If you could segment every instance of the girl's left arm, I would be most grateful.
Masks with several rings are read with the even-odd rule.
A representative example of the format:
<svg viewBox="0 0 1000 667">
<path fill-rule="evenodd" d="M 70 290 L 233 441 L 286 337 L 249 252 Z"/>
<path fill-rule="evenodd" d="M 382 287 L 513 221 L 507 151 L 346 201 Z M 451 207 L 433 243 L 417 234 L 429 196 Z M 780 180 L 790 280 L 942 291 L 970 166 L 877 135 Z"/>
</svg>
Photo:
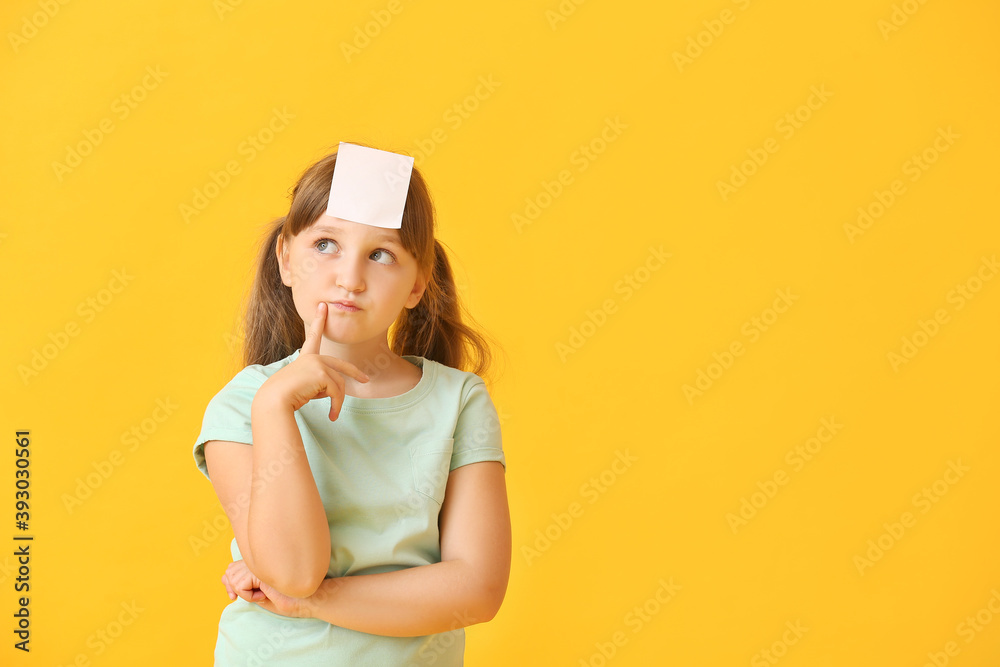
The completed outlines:
<svg viewBox="0 0 1000 667">
<path fill-rule="evenodd" d="M 275 609 L 272 601 L 265 601 L 262 606 L 290 615 L 311 616 L 338 626 L 371 634 L 390 636 L 417 636 L 444 632 L 491 620 L 500 608 L 508 583 L 511 558 L 511 531 L 503 465 L 498 462 L 480 462 L 459 467 L 450 472 L 440 516 L 441 562 L 384 573 L 325 579 L 315 594 L 292 605 L 297 609 Z"/>
</svg>

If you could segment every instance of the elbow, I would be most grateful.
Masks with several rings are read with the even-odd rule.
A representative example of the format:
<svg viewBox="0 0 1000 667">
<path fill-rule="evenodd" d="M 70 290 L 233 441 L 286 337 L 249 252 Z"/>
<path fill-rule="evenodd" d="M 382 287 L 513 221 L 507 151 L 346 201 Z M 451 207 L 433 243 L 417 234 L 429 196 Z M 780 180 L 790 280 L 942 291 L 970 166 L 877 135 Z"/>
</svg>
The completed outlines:
<svg viewBox="0 0 1000 667">
<path fill-rule="evenodd" d="M 316 593 L 324 579 L 321 576 L 318 580 L 298 581 L 289 582 L 285 590 L 274 586 L 284 594 L 297 599 L 305 599 L 310 597 Z"/>
<path fill-rule="evenodd" d="M 492 620 L 498 613 L 505 597 L 506 585 L 495 587 L 488 590 L 485 596 L 484 609 L 484 622 Z"/>
<path fill-rule="evenodd" d="M 293 572 L 280 573 L 276 576 L 270 577 L 263 575 L 257 575 L 260 579 L 281 593 L 293 598 L 302 599 L 310 597 L 318 590 L 324 579 L 326 574 L 325 570 L 321 572 L 316 571 L 310 572 Z"/>
<path fill-rule="evenodd" d="M 465 585 L 460 589 L 463 609 L 458 612 L 465 621 L 463 627 L 490 621 L 497 615 L 505 598 L 509 577 L 509 567 L 500 567 L 492 568 L 487 565 L 474 565 L 468 562 L 463 562 L 459 565 L 463 570 L 462 579 Z"/>
<path fill-rule="evenodd" d="M 308 561 L 299 554 L 299 558 L 277 562 L 273 559 L 267 559 L 257 558 L 257 569 L 253 571 L 259 579 L 283 594 L 293 598 L 304 599 L 314 594 L 319 588 L 326 576 L 329 565 L 329 559 Z"/>
<path fill-rule="evenodd" d="M 293 549 L 275 549 L 273 540 L 265 545 L 254 544 L 254 534 L 251 532 L 250 539 L 255 568 L 250 569 L 259 579 L 283 594 L 298 599 L 308 598 L 316 592 L 325 578 L 330 564 L 330 547 L 309 550 L 301 547 Z"/>
<path fill-rule="evenodd" d="M 505 597 L 507 581 L 498 582 L 484 582 L 479 588 L 470 607 L 474 610 L 469 615 L 470 625 L 491 621 L 497 615 Z"/>
</svg>

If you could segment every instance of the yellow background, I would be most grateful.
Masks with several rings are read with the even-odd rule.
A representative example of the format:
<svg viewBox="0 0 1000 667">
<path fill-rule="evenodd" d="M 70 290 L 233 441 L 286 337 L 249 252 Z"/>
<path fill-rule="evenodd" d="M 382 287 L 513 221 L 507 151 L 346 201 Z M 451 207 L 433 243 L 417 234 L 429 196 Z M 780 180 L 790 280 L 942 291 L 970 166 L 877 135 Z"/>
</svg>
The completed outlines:
<svg viewBox="0 0 1000 667">
<path fill-rule="evenodd" d="M 1000 253 L 997 203 L 999 11 L 993 2 L 637 2 L 389 3 L 58 2 L 10 0 L 0 9 L 0 128 L 2 201 L 3 427 L 8 443 L 0 460 L 0 618 L 3 664 L 209 665 L 225 594 L 219 579 L 228 561 L 229 530 L 212 533 L 222 508 L 190 457 L 206 403 L 237 370 L 236 318 L 262 224 L 286 211 L 289 191 L 302 169 L 344 139 L 417 155 L 439 208 L 439 237 L 453 250 L 461 292 L 478 320 L 501 341 L 508 361 L 492 395 L 502 415 L 514 540 L 513 568 L 506 602 L 493 622 L 468 629 L 468 665 L 924 665 L 931 655 L 960 667 L 1000 664 L 1000 604 L 997 560 L 1000 285 L 984 262 Z M 31 653 L 13 650 L 13 432 L 32 430 Z M 231 160 L 241 169 L 192 217 L 181 213 Z M 848 233 L 862 206 L 878 212 L 876 193 L 891 204 L 860 235 Z M 792 453 L 819 433 L 829 440 L 797 470 Z M 66 507 L 79 484 L 110 465 L 88 498 Z M 48 345 L 53 358 L 25 381 L 19 371 Z M 753 173 L 724 198 L 718 187 L 735 169 Z M 78 147 L 88 153 L 68 173 L 53 166 Z M 746 524 L 731 527 L 744 499 L 760 506 Z M 124 612 L 130 624 L 109 644 L 99 639 Z M 906 363 L 892 364 L 905 339 L 922 344 Z M 710 387 L 688 400 L 700 372 L 714 374 Z M 781 289 L 796 298 L 783 312 L 769 311 Z M 132 428 L 148 429 L 133 450 L 121 440 Z M 914 518 L 897 539 L 888 532 L 906 511 Z M 251 157 L 244 142 L 257 135 L 270 141 Z M 294 117 L 268 137 L 275 110 Z M 889 547 L 866 567 L 869 541 Z M 724 369 L 725 351 L 736 342 L 744 347 Z M 670 255 L 661 266 L 650 260 L 650 246 Z M 103 121 L 114 129 L 86 146 Z M 741 164 L 771 146 L 763 164 Z M 831 439 L 821 419 L 843 425 Z M 934 162 L 914 172 L 914 154 Z M 80 305 L 103 297 L 100 312 Z M 667 602 L 663 582 L 680 587 Z M 956 478 L 948 462 L 969 468 Z"/>
</svg>

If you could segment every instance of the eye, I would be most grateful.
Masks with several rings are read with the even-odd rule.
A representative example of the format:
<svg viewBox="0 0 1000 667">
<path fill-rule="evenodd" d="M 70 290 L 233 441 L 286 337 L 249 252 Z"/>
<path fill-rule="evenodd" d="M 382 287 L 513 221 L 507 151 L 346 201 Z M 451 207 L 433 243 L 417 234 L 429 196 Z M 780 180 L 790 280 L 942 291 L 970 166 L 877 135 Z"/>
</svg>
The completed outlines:
<svg viewBox="0 0 1000 667">
<path fill-rule="evenodd" d="M 325 238 L 320 239 L 314 243 L 314 247 L 322 253 L 327 254 L 331 254 L 327 252 L 326 253 L 326 249 L 331 247 L 335 249 L 337 248 L 336 242 L 331 239 Z"/>
<path fill-rule="evenodd" d="M 340 251 L 339 245 L 333 239 L 327 238 L 320 238 L 313 245 L 316 250 L 323 254 L 334 254 Z M 384 249 L 378 249 L 371 253 L 370 258 L 379 263 L 388 265 L 396 262 L 395 255 Z"/>
<path fill-rule="evenodd" d="M 337 242 L 332 239 L 320 239 L 313 244 L 313 247 L 325 254 L 330 254 L 326 252 L 327 248 L 337 245 Z"/>
</svg>

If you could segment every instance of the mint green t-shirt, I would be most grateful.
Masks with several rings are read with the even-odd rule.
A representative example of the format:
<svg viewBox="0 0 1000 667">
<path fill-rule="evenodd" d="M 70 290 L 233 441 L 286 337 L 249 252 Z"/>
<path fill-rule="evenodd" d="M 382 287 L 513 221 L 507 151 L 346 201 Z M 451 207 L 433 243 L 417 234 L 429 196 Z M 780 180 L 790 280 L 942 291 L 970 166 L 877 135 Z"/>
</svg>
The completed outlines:
<svg viewBox="0 0 1000 667">
<path fill-rule="evenodd" d="M 418 385 L 401 395 L 385 398 L 345 397 L 338 420 L 329 421 L 330 398 L 313 399 L 294 414 L 328 519 L 332 549 L 327 577 L 372 574 L 440 562 L 439 514 L 450 470 L 481 461 L 504 461 L 498 414 L 481 378 L 422 357 L 407 355 L 402 357 L 423 370 Z M 396 667 L 427 665 L 447 667 L 463 665 L 464 629 L 418 637 L 384 637 L 342 628 L 318 619 L 288 618 L 268 611 L 239 597 L 223 609 L 215 651 L 215 665 L 320 666 L 358 665 Z M 252 444 L 251 405 L 256 391 L 268 377 L 298 357 L 298 351 L 270 365 L 254 365 L 244 368 L 209 401 L 193 453 L 198 468 L 208 477 L 203 448 L 206 441 L 223 440 Z M 235 538 L 230 547 L 234 561 L 241 558 Z"/>
</svg>

